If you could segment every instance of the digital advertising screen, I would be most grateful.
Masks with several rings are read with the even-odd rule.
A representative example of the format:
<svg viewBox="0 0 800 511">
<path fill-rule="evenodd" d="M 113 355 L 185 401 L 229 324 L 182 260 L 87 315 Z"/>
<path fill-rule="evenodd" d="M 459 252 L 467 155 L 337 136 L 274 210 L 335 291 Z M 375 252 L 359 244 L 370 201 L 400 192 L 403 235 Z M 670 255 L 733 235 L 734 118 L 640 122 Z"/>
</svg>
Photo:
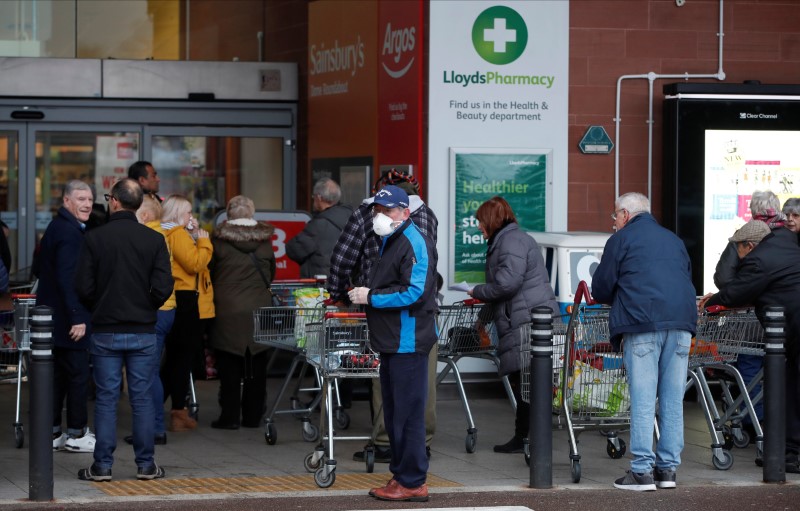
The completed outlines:
<svg viewBox="0 0 800 511">
<path fill-rule="evenodd" d="M 663 172 L 662 176 L 663 210 L 662 224 L 674 232 L 684 241 L 692 263 L 692 277 L 698 296 L 717 290 L 713 282 L 713 275 L 720 256 L 734 232 L 750 219 L 750 202 L 753 192 L 769 190 L 779 196 L 781 207 L 787 198 L 800 197 L 800 85 L 726 84 L 700 84 L 682 83 L 666 85 L 664 89 Z"/>
</svg>

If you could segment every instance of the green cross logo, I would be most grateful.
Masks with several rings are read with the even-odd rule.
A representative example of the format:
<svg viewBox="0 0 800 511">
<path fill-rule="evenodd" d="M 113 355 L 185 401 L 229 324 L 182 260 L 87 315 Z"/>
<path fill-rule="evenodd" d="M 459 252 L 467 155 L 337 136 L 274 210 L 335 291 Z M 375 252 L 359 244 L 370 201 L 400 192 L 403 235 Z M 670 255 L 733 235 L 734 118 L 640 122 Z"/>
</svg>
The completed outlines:
<svg viewBox="0 0 800 511">
<path fill-rule="evenodd" d="M 528 36 L 527 27 L 522 17 L 513 9 L 503 6 L 494 6 L 483 11 L 475 20 L 472 30 L 472 40 L 476 51 L 483 59 L 492 64 L 501 65 L 509 64 L 521 56 L 526 47 Z"/>
</svg>

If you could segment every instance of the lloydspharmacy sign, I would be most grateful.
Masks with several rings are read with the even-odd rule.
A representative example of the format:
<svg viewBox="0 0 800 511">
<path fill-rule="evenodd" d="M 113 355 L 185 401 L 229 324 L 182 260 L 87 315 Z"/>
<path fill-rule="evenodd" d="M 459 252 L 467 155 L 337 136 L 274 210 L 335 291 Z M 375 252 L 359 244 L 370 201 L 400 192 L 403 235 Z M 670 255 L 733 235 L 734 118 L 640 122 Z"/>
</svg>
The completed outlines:
<svg viewBox="0 0 800 511">
<path fill-rule="evenodd" d="M 510 64 L 522 56 L 527 46 L 529 36 L 527 26 L 521 15 L 515 10 L 505 6 L 493 6 L 480 13 L 474 21 L 471 34 L 473 47 L 479 56 L 488 63 L 498 66 Z M 550 89 L 553 85 L 555 77 L 532 72 L 528 74 L 514 74 L 493 70 L 471 70 L 467 72 L 452 70 L 443 70 L 443 83 L 467 87 L 473 85 L 519 85 L 542 86 Z"/>
</svg>

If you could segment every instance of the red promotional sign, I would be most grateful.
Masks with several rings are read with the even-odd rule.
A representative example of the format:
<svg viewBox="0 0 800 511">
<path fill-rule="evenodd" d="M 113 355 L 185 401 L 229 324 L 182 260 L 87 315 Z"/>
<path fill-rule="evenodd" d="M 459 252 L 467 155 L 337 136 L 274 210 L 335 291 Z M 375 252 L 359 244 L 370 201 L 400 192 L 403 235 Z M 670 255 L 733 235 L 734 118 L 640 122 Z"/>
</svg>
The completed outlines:
<svg viewBox="0 0 800 511">
<path fill-rule="evenodd" d="M 306 224 L 311 218 L 308 213 L 302 212 L 268 211 L 256 211 L 254 216 L 255 220 L 268 223 L 275 227 L 275 231 L 273 235 L 273 247 L 276 259 L 276 272 L 273 280 L 299 279 L 300 275 L 300 266 L 286 256 L 286 242 L 302 231 Z M 227 219 L 226 213 L 222 212 L 215 219 L 214 224 L 218 225 Z"/>
<path fill-rule="evenodd" d="M 378 166 L 390 166 L 411 165 L 415 176 L 422 182 L 423 143 L 422 114 L 423 80 L 423 41 L 424 37 L 423 20 L 424 8 L 422 0 L 409 0 L 401 2 L 379 2 L 378 65 Z"/>
</svg>

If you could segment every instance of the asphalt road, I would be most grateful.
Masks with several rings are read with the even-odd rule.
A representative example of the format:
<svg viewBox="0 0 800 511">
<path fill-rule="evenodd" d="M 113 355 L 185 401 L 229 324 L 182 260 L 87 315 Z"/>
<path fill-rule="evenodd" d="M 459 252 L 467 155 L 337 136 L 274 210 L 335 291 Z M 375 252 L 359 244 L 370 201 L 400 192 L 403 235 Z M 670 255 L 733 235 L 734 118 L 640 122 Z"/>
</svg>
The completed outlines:
<svg viewBox="0 0 800 511">
<path fill-rule="evenodd" d="M 21 503 L 17 505 L 3 506 L 3 510 L 10 509 L 33 510 L 103 510 L 228 511 L 325 511 L 493 507 L 504 506 L 523 506 L 536 511 L 624 511 L 629 510 L 648 511 L 725 510 L 745 511 L 750 510 L 800 510 L 800 485 L 790 483 L 779 485 L 687 487 L 653 492 L 638 492 L 615 490 L 576 490 L 566 489 L 468 493 L 458 492 L 433 494 L 428 503 L 403 503 L 379 501 L 366 495 L 320 495 L 305 497 L 257 497 L 217 499 L 128 501 L 73 503 Z"/>
</svg>

